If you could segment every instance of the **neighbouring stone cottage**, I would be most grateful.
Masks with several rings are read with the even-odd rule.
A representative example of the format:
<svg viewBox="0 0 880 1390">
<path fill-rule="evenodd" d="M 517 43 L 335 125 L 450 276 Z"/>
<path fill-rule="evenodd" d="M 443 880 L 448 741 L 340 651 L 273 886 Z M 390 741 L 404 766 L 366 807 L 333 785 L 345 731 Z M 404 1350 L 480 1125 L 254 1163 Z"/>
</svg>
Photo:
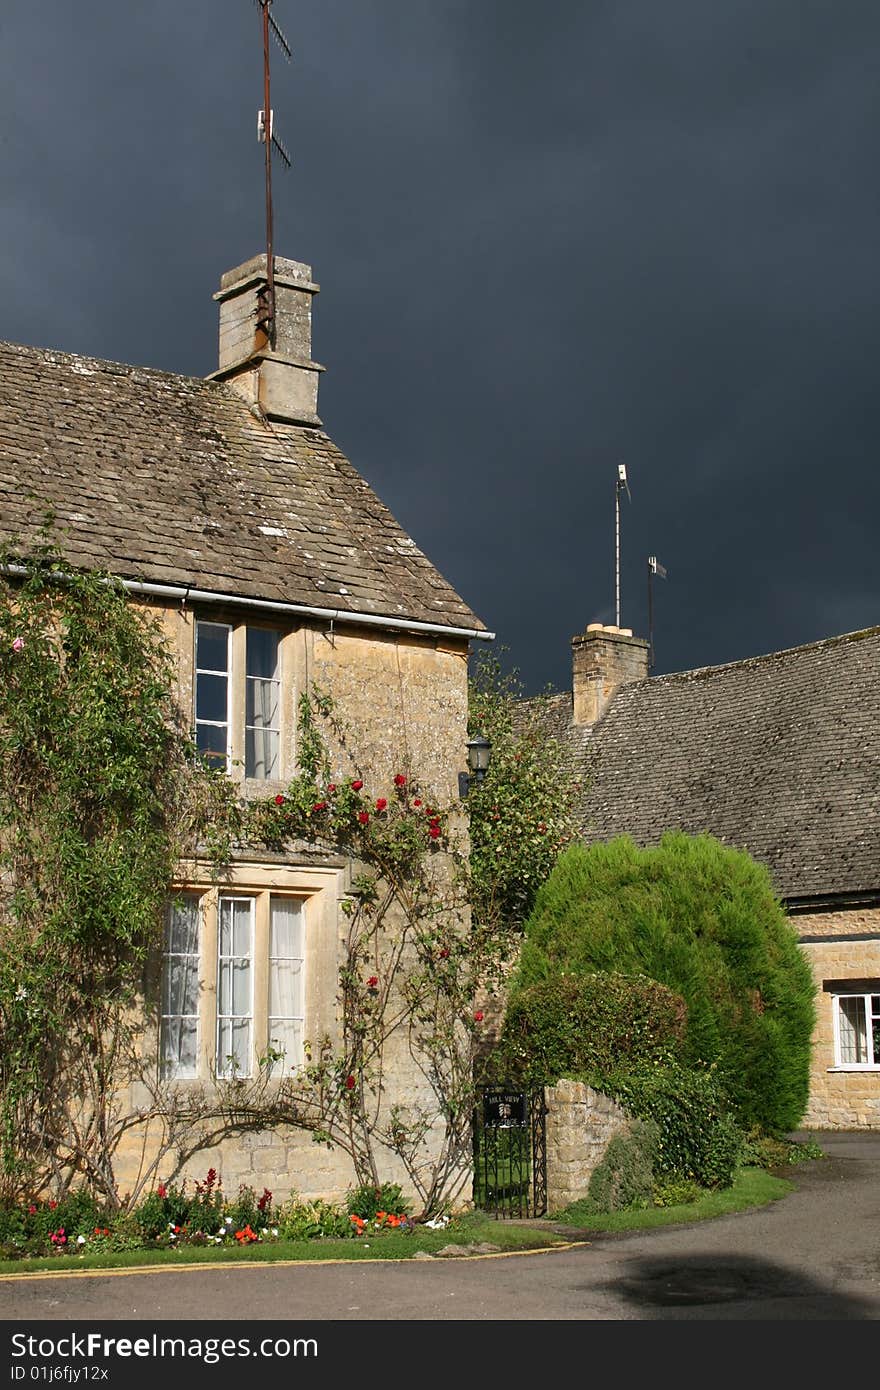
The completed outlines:
<svg viewBox="0 0 880 1390">
<path fill-rule="evenodd" d="M 666 830 L 711 834 L 729 846 L 745 850 L 767 866 L 814 971 L 818 992 L 809 1105 L 804 1124 L 816 1128 L 880 1128 L 880 627 L 728 664 L 648 678 L 648 644 L 627 630 L 595 623 L 573 639 L 573 692 L 552 696 L 549 711 L 553 734 L 570 744 L 581 789 L 578 813 L 584 839 L 591 843 L 628 833 L 640 846 L 655 845 Z"/>
<path fill-rule="evenodd" d="M 261 255 L 223 276 L 220 289 L 220 369 L 208 381 L 11 343 L 0 346 L 0 543 L 22 556 L 37 544 L 46 512 L 53 513 L 53 537 L 70 564 L 111 571 L 133 597 L 160 615 L 176 655 L 180 696 L 203 754 L 240 781 L 246 795 L 281 794 L 295 770 L 297 698 L 315 682 L 331 695 L 357 738 L 360 767 L 380 793 L 398 772 L 413 772 L 438 805 L 453 800 L 466 749 L 468 643 L 492 635 L 422 553 L 322 428 L 317 412 L 318 365 L 311 359 L 311 308 L 317 287 L 306 264 L 275 258 L 277 344 L 271 349 L 258 322 L 267 261 Z M 270 1037 L 283 1043 L 286 1064 L 302 1062 L 305 1040 L 337 1031 L 340 951 L 352 865 L 345 857 L 305 846 L 296 852 L 239 854 L 219 886 L 205 861 L 182 865 L 166 929 L 155 1067 L 179 1087 L 204 1085 L 232 1059 L 239 1075 L 250 1076 Z M 202 1177 L 209 1162 L 220 1170 L 227 1192 L 243 1182 L 284 1195 L 341 1197 L 354 1179 L 346 1157 L 289 1128 L 228 1138 L 184 1171 Z M 401 1105 L 426 1101 L 425 1082 L 402 1041 L 389 1058 L 385 1089 Z M 119 1190 L 134 1182 L 144 1158 L 143 1136 L 134 1129 L 118 1159 Z"/>
</svg>

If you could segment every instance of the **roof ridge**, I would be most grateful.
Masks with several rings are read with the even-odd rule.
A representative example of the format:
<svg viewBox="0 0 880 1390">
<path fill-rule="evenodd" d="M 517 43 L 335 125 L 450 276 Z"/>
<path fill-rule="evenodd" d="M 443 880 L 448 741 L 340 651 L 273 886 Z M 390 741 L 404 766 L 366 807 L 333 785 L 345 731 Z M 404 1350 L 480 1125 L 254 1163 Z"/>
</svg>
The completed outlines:
<svg viewBox="0 0 880 1390">
<path fill-rule="evenodd" d="M 880 635 L 880 624 L 815 640 L 810 642 L 738 659 L 733 661 L 689 669 L 650 677 L 649 681 L 650 685 L 728 671 L 740 667 L 747 667 L 779 658 L 817 650 L 843 643 L 862 640 Z M 646 684 L 642 681 L 627 682 L 627 687 Z"/>
</svg>

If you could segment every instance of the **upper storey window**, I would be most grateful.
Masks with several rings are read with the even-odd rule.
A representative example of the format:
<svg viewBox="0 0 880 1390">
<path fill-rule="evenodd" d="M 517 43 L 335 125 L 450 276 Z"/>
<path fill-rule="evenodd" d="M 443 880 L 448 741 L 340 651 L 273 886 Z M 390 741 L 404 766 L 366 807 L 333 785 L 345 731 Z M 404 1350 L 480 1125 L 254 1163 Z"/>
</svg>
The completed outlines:
<svg viewBox="0 0 880 1390">
<path fill-rule="evenodd" d="M 281 779 L 281 690 L 280 635 L 276 630 L 257 627 L 235 628 L 231 625 L 200 620 L 196 625 L 195 666 L 195 726 L 197 747 L 210 766 L 226 771 L 243 762 L 245 777 L 258 780 Z"/>
</svg>

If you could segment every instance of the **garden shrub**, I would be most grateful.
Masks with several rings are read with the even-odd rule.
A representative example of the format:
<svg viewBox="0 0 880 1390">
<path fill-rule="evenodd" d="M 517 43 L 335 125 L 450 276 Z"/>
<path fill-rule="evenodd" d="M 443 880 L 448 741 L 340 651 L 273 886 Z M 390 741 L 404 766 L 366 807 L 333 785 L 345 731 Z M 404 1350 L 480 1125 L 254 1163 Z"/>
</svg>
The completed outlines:
<svg viewBox="0 0 880 1390">
<path fill-rule="evenodd" d="M 701 1071 L 676 1063 L 668 1063 L 662 1066 L 645 1066 L 606 1076 L 604 1087 L 629 1113 L 655 1122 L 658 1128 L 658 1140 L 654 1158 L 654 1169 L 657 1176 L 667 1175 L 694 1181 L 707 1188 L 727 1187 L 732 1183 L 742 1148 L 742 1133 L 730 1111 L 717 1074 L 712 1071 Z"/>
<path fill-rule="evenodd" d="M 682 995 L 688 1008 L 683 1060 L 716 1067 L 741 1125 L 783 1132 L 797 1126 L 807 1104 L 815 988 L 810 970 L 763 866 L 707 836 L 690 837 L 678 832 L 667 834 L 656 848 L 640 849 L 627 837 L 589 847 L 578 845 L 566 849 L 538 893 L 527 927 L 513 994 L 539 983 L 607 971 L 645 974 Z"/>
<path fill-rule="evenodd" d="M 666 1208 L 689 1205 L 699 1200 L 703 1194 L 703 1190 L 697 1183 L 692 1180 L 666 1176 L 655 1178 L 652 1200 L 655 1207 Z"/>
<path fill-rule="evenodd" d="M 609 1071 L 639 1062 L 666 1059 L 680 1054 L 686 1023 L 686 1005 L 672 990 L 644 976 L 627 977 L 612 971 L 543 981 L 515 994 L 507 1008 L 501 1041 L 493 1060 L 493 1068 L 530 1085 L 551 1084 L 563 1076 L 584 1078 L 594 1084 Z"/>
<path fill-rule="evenodd" d="M 597 1211 L 605 1213 L 629 1207 L 646 1207 L 651 1204 L 654 1185 L 653 1170 L 654 1158 L 659 1140 L 659 1130 L 653 1120 L 633 1120 L 627 1131 L 616 1134 L 609 1143 L 602 1161 L 593 1172 L 588 1189 L 589 1198 Z"/>
<path fill-rule="evenodd" d="M 378 1186 L 363 1185 L 349 1191 L 347 1195 L 346 1209 L 349 1214 L 360 1217 L 364 1221 L 373 1221 L 379 1212 L 393 1213 L 397 1215 L 408 1213 L 410 1206 L 403 1197 L 402 1191 L 399 1185 L 392 1183 L 385 1183 Z"/>
</svg>

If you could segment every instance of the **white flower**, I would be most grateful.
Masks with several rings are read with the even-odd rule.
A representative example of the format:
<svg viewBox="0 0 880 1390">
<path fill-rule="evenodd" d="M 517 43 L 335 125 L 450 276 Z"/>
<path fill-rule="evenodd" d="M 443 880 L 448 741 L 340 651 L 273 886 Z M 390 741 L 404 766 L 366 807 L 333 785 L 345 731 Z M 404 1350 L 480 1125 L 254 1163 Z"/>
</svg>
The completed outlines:
<svg viewBox="0 0 880 1390">
<path fill-rule="evenodd" d="M 86 1237 L 81 1234 L 77 1238 L 77 1244 L 82 1245 L 86 1243 Z"/>
<path fill-rule="evenodd" d="M 225 1219 L 225 1224 L 228 1226 L 232 1226 L 234 1220 L 228 1215 Z"/>
<path fill-rule="evenodd" d="M 271 1233 L 273 1237 L 278 1237 L 279 1233 L 279 1232 L 278 1228 L 272 1228 Z"/>
<path fill-rule="evenodd" d="M 445 1228 L 448 1225 L 449 1217 L 445 1215 L 440 1217 L 429 1220 L 424 1223 L 426 1227 L 433 1230 Z"/>
</svg>

